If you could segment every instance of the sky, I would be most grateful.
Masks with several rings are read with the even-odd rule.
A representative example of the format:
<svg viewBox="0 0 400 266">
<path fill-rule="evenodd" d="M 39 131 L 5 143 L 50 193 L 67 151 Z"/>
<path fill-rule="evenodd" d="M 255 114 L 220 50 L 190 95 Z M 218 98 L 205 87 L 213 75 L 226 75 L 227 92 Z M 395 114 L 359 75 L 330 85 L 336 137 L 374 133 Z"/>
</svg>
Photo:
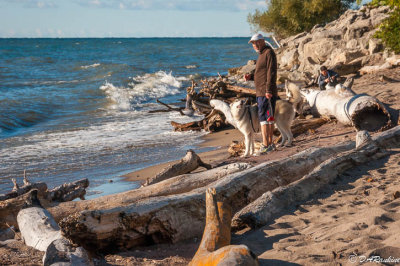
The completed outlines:
<svg viewBox="0 0 400 266">
<path fill-rule="evenodd" d="M 252 34 L 250 26 L 247 22 L 247 15 L 257 9 L 266 9 L 267 5 L 265 0 L 0 0 L 0 37 L 27 37 L 31 38 L 40 37 L 246 37 Z"/>
</svg>

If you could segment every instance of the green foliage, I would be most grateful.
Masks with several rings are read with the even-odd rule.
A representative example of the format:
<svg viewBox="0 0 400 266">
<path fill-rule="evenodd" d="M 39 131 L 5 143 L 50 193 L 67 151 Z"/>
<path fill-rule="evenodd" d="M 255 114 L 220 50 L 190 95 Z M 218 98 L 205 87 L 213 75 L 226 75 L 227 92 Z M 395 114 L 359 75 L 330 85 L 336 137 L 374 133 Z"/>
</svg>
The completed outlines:
<svg viewBox="0 0 400 266">
<path fill-rule="evenodd" d="M 369 4 L 369 5 L 374 6 L 378 6 L 387 5 L 391 7 L 396 7 L 394 6 L 400 7 L 400 0 L 372 0 Z"/>
<path fill-rule="evenodd" d="M 252 14 L 248 14 L 248 21 L 255 30 L 261 30 L 265 32 L 274 32 L 275 35 L 282 38 L 305 31 L 310 31 L 315 24 L 324 24 L 336 19 L 353 4 L 357 0 L 270 0 L 266 11 L 264 12 L 257 10 Z M 400 0 L 391 0 L 394 1 L 400 1 Z"/>
<path fill-rule="evenodd" d="M 381 1 L 373 0 L 370 4 L 374 6 L 387 5 L 391 6 L 394 10 L 391 14 L 389 18 L 384 21 L 379 27 L 379 29 L 374 36 L 375 37 L 381 39 L 385 45 L 387 47 L 399 55 L 400 51 L 400 0 L 389 0 Z"/>
</svg>

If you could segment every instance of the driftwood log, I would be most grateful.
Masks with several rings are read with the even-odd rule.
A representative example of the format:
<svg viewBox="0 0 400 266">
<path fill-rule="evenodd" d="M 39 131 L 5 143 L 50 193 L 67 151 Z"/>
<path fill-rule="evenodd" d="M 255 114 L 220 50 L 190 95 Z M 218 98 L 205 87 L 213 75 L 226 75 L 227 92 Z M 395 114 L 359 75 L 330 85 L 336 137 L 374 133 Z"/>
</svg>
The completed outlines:
<svg viewBox="0 0 400 266">
<path fill-rule="evenodd" d="M 145 186 L 151 185 L 172 177 L 192 172 L 199 167 L 203 167 L 207 169 L 212 169 L 211 165 L 204 163 L 201 159 L 193 150 L 189 149 L 184 157 L 178 162 L 174 164 L 170 165 L 164 169 L 159 173 L 153 177 L 147 179 L 144 185 Z"/>
<path fill-rule="evenodd" d="M 246 95 L 254 97 L 256 96 L 256 92 L 255 89 L 248 88 L 244 87 L 231 85 L 227 85 L 226 90 L 236 92 L 234 93 L 240 94 L 245 96 Z"/>
<path fill-rule="evenodd" d="M 393 130 L 388 131 L 373 139 L 367 138 L 358 148 L 338 154 L 324 162 L 304 177 L 286 186 L 280 187 L 272 191 L 269 191 L 234 215 L 232 223 L 233 229 L 238 230 L 246 227 L 255 228 L 260 227 L 266 224 L 279 214 L 296 204 L 307 199 L 311 195 L 315 193 L 324 186 L 334 181 L 343 172 L 355 166 L 369 162 L 383 157 L 387 155 L 386 148 L 400 147 L 400 125 Z"/>
<path fill-rule="evenodd" d="M 48 198 L 52 201 L 62 202 L 71 201 L 77 198 L 79 198 L 82 200 L 86 199 L 84 197 L 86 193 L 86 189 L 89 185 L 89 182 L 87 178 L 85 178 L 70 183 L 66 183 L 57 187 L 54 188 L 48 191 Z"/>
<path fill-rule="evenodd" d="M 19 187 L 15 179 L 12 179 L 13 184 L 14 182 L 14 187 L 12 191 L 8 193 L 0 195 L 0 201 L 2 201 L 18 197 L 28 192 L 33 189 L 37 189 L 38 190 L 43 194 L 47 191 L 47 186 L 45 183 L 41 182 L 35 183 L 30 183 L 24 176 L 24 185 L 21 187 Z"/>
<path fill-rule="evenodd" d="M 233 163 L 223 166 L 217 167 L 207 171 L 190 174 L 186 174 L 170 178 L 161 182 L 134 190 L 114 195 L 106 196 L 91 200 L 72 202 L 67 202 L 50 208 L 50 211 L 56 219 L 58 221 L 67 216 L 80 211 L 93 209 L 94 210 L 99 209 L 99 207 L 110 208 L 132 204 L 140 200 L 177 194 L 185 193 L 207 185 L 228 175 L 251 168 L 251 165 L 247 163 Z"/>
<path fill-rule="evenodd" d="M 9 225 L 18 228 L 17 220 L 16 219 L 19 212 L 29 196 L 28 192 L 35 188 L 38 192 L 38 197 L 44 206 L 49 206 L 52 204 L 57 204 L 60 202 L 71 201 L 77 198 L 83 198 L 86 192 L 86 188 L 88 187 L 89 183 L 88 179 L 83 179 L 61 185 L 51 190 L 47 190 L 47 185 L 44 183 L 29 183 L 29 185 L 25 176 L 24 181 L 25 185 L 15 191 L 13 191 L 20 195 L 16 196 L 13 192 L 4 195 L 11 195 L 17 197 L 8 197 L 8 199 L 0 200 L 0 229 L 8 228 Z"/>
<path fill-rule="evenodd" d="M 246 265 L 250 266 L 255 265 L 259 265 L 257 257 L 246 245 L 230 245 L 231 237 L 231 220 L 232 216 L 231 207 L 227 202 L 222 199 L 217 199 L 216 189 L 210 187 L 206 192 L 206 223 L 201 243 L 195 255 L 189 265 L 191 266 L 210 265 Z"/>
<path fill-rule="evenodd" d="M 328 116 L 334 116 L 342 124 L 354 126 L 356 130 L 379 131 L 385 130 L 391 126 L 391 116 L 384 104 L 374 97 L 364 94 L 355 94 L 351 89 L 352 80 L 349 80 L 347 88 L 345 85 L 339 84 L 334 88 L 328 88 L 323 91 L 312 89 L 305 89 L 301 90 L 302 95 L 306 98 L 311 107 L 312 112 L 317 115 Z"/>
<path fill-rule="evenodd" d="M 69 240 L 65 239 L 62 235 L 59 227 L 49 212 L 41 206 L 39 199 L 37 197 L 37 190 L 32 190 L 23 209 L 20 210 L 17 217 L 18 225 L 25 244 L 41 251 L 46 251 L 43 260 L 43 265 L 52 265 L 55 263 L 62 263 L 62 265 L 90 265 L 90 261 L 87 252 L 81 247 L 73 247 Z"/>
<path fill-rule="evenodd" d="M 234 212 L 238 211 L 265 193 L 279 186 L 288 184 L 302 177 L 315 167 L 325 160 L 338 153 L 352 148 L 355 143 L 344 143 L 332 147 L 310 149 L 283 160 L 268 162 L 235 174 L 228 175 L 206 186 L 182 194 L 141 199 L 136 198 L 137 191 L 133 191 L 122 194 L 119 200 L 109 200 L 112 198 L 96 199 L 89 201 L 68 203 L 68 208 L 71 212 L 72 204 L 78 212 L 61 220 L 60 225 L 65 235 L 77 243 L 85 247 L 99 249 L 105 249 L 109 247 L 120 248 L 126 248 L 157 243 L 174 242 L 200 236 L 203 230 L 205 210 L 204 194 L 208 187 L 215 187 L 218 193 L 223 193 L 233 208 Z M 63 211 L 64 203 L 49 211 L 57 218 L 65 217 Z M 146 187 L 150 189 L 162 183 Z M 132 202 L 130 198 L 135 198 Z"/>
</svg>

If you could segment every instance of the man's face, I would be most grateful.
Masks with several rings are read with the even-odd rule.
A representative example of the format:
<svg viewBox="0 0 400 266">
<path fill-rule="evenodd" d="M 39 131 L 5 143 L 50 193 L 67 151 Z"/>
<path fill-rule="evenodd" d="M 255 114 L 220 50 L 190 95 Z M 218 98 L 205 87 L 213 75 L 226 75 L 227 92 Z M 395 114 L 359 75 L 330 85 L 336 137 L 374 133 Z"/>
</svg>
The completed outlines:
<svg viewBox="0 0 400 266">
<path fill-rule="evenodd" d="M 324 75 L 322 76 L 327 76 L 328 75 L 328 71 L 327 70 L 323 70 L 320 72 Z"/>
<path fill-rule="evenodd" d="M 264 40 L 256 40 L 258 41 L 253 41 L 252 44 L 254 50 L 255 50 L 258 54 L 265 43 Z"/>
</svg>

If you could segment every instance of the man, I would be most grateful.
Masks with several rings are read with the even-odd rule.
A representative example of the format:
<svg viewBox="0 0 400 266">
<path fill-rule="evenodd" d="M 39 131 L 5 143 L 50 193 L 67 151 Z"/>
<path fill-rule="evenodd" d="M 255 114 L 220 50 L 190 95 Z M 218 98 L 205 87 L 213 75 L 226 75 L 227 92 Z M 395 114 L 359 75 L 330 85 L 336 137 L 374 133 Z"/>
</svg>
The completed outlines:
<svg viewBox="0 0 400 266">
<path fill-rule="evenodd" d="M 277 61 L 276 56 L 272 48 L 266 44 L 264 37 L 260 34 L 254 34 L 248 42 L 252 44 L 254 50 L 259 54 L 254 75 L 245 75 L 245 80 L 249 80 L 254 79 L 255 83 L 259 118 L 261 127 L 263 142 L 258 153 L 263 154 L 275 150 L 275 146 L 272 142 L 274 125 L 274 113 L 276 101 L 278 99 L 276 82 L 277 76 Z"/>
<path fill-rule="evenodd" d="M 321 90 L 325 90 L 326 89 L 325 87 L 328 83 L 330 86 L 334 86 L 339 82 L 337 81 L 338 75 L 338 74 L 332 70 L 328 70 L 325 66 L 321 66 L 320 70 L 320 74 L 318 82 Z"/>
</svg>

